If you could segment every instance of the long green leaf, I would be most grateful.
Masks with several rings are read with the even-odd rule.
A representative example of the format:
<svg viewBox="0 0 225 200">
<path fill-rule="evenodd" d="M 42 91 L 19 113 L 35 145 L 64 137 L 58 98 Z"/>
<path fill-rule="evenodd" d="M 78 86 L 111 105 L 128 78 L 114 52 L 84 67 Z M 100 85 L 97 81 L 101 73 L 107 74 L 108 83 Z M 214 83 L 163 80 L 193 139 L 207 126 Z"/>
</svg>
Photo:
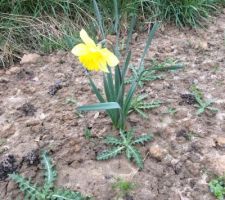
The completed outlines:
<svg viewBox="0 0 225 200">
<path fill-rule="evenodd" d="M 112 149 L 104 151 L 97 156 L 97 160 L 107 160 L 111 158 L 113 158 L 118 155 L 122 153 L 122 151 L 125 147 L 123 146 L 119 146 L 121 147 L 116 147 Z"/>
<path fill-rule="evenodd" d="M 93 91 L 100 102 L 103 103 L 105 102 L 104 98 L 103 98 L 98 89 L 92 80 L 90 76 L 89 78 L 90 84 L 92 88 Z M 115 113 L 114 115 L 113 110 L 108 110 L 106 111 L 109 116 L 111 119 L 114 125 L 118 124 L 117 123 L 117 120 L 115 118 Z"/>
<path fill-rule="evenodd" d="M 106 98 L 108 102 L 111 101 L 113 101 L 113 98 L 110 92 L 110 90 L 108 82 L 104 73 L 103 78 L 104 90 Z"/>
<path fill-rule="evenodd" d="M 142 145 L 146 142 L 152 141 L 153 140 L 153 136 L 151 135 L 142 135 L 136 138 L 135 139 L 131 144 L 133 145 L 138 144 L 142 144 Z"/>
<path fill-rule="evenodd" d="M 98 5 L 96 1 L 97 0 L 93 0 L 94 8 L 96 16 L 100 30 L 104 41 L 105 37 L 106 39 L 105 34 L 103 24 L 102 16 L 101 16 Z"/>
<path fill-rule="evenodd" d="M 138 81 L 137 83 L 137 81 L 133 81 L 133 82 L 130 88 L 126 97 L 123 109 L 123 112 L 125 116 L 128 114 L 130 107 L 133 96 L 137 86 Z"/>
<path fill-rule="evenodd" d="M 42 157 L 41 155 L 42 159 L 42 164 L 46 171 L 45 176 L 45 185 L 46 189 L 49 188 L 53 187 L 54 183 L 54 182 L 56 179 L 57 174 L 56 171 L 55 171 L 52 163 L 46 152 L 43 152 Z"/>
<path fill-rule="evenodd" d="M 115 69 L 115 97 L 118 98 L 119 90 L 120 87 L 122 83 L 122 77 L 121 72 L 119 66 L 116 66 Z"/>
<path fill-rule="evenodd" d="M 130 145 L 128 145 L 127 148 L 129 149 L 130 153 L 132 156 L 132 157 L 139 168 L 143 169 L 143 160 L 140 152 L 138 151 L 140 150 L 138 150 L 134 147 Z"/>
<path fill-rule="evenodd" d="M 131 51 L 129 51 L 127 55 L 126 60 L 122 68 L 122 79 L 124 83 L 126 81 L 124 81 L 126 74 L 131 58 Z"/>
<path fill-rule="evenodd" d="M 147 40 L 145 48 L 143 53 L 141 59 L 139 66 L 139 68 L 143 68 L 144 67 L 143 65 L 144 59 L 147 53 L 152 41 L 154 37 L 155 33 L 159 27 L 159 25 L 157 22 L 152 28 L 152 29 L 149 33 L 148 40 Z"/>
<path fill-rule="evenodd" d="M 126 41 L 126 53 L 130 52 L 129 51 L 129 49 L 132 38 L 133 31 L 136 23 L 136 15 L 133 15 L 131 21 L 128 32 L 127 40 Z"/>
<path fill-rule="evenodd" d="M 89 80 L 92 90 L 95 94 L 98 99 L 101 103 L 105 102 L 104 98 L 103 98 L 95 84 L 92 80 L 90 76 L 89 79 Z"/>
<path fill-rule="evenodd" d="M 107 102 L 105 103 L 99 103 L 90 105 L 82 106 L 78 107 L 77 109 L 80 111 L 93 111 L 106 110 L 117 109 L 121 109 L 120 105 L 116 102 Z"/>
<path fill-rule="evenodd" d="M 113 81 L 111 68 L 109 67 L 108 66 L 109 73 L 107 73 L 107 80 L 109 89 L 108 93 L 109 91 L 111 98 L 112 96 L 111 102 L 112 100 L 115 101 L 116 99 L 116 98 L 115 94 Z"/>
<path fill-rule="evenodd" d="M 115 52 L 117 57 L 120 57 L 121 55 L 119 49 L 119 37 L 120 33 L 119 35 L 120 31 L 119 16 L 118 1 L 119 0 L 113 0 L 114 5 L 114 9 L 115 23 L 114 30 L 116 34 L 116 41 Z"/>
</svg>

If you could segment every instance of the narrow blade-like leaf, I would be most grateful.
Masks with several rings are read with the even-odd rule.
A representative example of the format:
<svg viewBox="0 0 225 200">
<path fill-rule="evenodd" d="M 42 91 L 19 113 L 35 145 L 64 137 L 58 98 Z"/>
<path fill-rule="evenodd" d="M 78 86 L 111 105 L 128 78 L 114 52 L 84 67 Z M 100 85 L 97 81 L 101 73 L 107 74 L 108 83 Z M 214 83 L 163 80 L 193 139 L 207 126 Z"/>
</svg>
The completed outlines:
<svg viewBox="0 0 225 200">
<path fill-rule="evenodd" d="M 96 1 L 97 0 L 93 0 L 94 8 L 94 9 L 96 16 L 98 24 L 99 27 L 104 41 L 105 37 L 106 39 L 105 34 L 103 24 L 102 16 L 101 16 L 98 5 Z"/>
<path fill-rule="evenodd" d="M 144 68 L 143 65 L 144 59 L 147 53 L 153 39 L 156 31 L 158 30 L 159 26 L 159 24 L 157 23 L 153 25 L 152 29 L 149 33 L 148 40 L 147 40 L 145 48 L 143 53 L 141 59 L 139 66 L 140 68 Z"/>
<path fill-rule="evenodd" d="M 121 108 L 119 104 L 116 102 L 107 102 L 105 103 L 99 103 L 90 105 L 82 106 L 78 107 L 77 109 L 80 111 L 95 111 L 104 110 L 119 109 Z"/>
</svg>

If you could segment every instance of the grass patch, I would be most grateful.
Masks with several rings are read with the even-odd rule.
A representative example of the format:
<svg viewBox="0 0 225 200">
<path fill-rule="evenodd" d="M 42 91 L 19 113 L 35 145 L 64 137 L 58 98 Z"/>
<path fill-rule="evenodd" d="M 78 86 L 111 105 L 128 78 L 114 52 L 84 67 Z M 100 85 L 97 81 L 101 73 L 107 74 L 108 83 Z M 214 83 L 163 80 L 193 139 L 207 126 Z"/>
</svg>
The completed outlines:
<svg viewBox="0 0 225 200">
<path fill-rule="evenodd" d="M 76 0 L 39 0 L 35 1 L 31 0 L 18 0 L 12 1 L 4 0 L 0 0 L 0 51 L 0 67 L 5 67 L 10 65 L 19 60 L 22 54 L 28 52 L 51 53 L 59 49 L 63 49 L 68 50 L 77 43 L 77 33 L 81 28 L 86 28 L 95 35 L 98 29 L 95 19 L 94 9 L 92 1 Z M 147 21 L 154 22 L 154 21 L 171 22 L 175 23 L 179 27 L 189 26 L 194 27 L 203 26 L 205 21 L 207 21 L 211 13 L 217 10 L 219 6 L 225 6 L 225 0 L 134 0 L 118 0 L 119 12 L 121 24 L 121 32 L 126 33 L 131 16 L 136 15 L 138 20 L 143 22 Z M 115 18 L 113 15 L 114 6 L 112 0 L 99 0 L 98 4 L 104 18 L 103 21 L 108 33 L 112 34 L 115 33 Z"/>
<path fill-rule="evenodd" d="M 217 10 L 217 4 L 218 4 L 220 0 L 157 0 L 149 1 L 151 0 L 146 0 L 145 2 L 144 0 L 142 6 L 146 13 L 152 13 L 148 16 L 145 17 L 147 17 L 151 20 L 159 20 L 163 22 L 175 22 L 176 25 L 180 27 L 188 26 L 195 27 L 203 26 L 205 21 L 207 21 L 210 16 L 211 13 Z"/>
</svg>

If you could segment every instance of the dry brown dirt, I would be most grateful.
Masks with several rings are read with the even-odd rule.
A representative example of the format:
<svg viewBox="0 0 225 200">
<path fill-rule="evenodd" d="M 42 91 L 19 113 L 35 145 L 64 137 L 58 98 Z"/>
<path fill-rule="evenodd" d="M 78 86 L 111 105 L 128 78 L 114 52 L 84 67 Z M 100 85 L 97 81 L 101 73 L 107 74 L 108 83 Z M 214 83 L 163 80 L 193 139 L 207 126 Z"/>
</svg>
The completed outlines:
<svg viewBox="0 0 225 200">
<path fill-rule="evenodd" d="M 107 148 L 102 142 L 102 138 L 112 131 L 112 125 L 108 117 L 103 113 L 90 112 L 80 116 L 76 114 L 75 107 L 83 104 L 97 102 L 89 87 L 87 79 L 82 68 L 70 53 L 60 52 L 47 56 L 43 56 L 35 63 L 18 64 L 5 71 L 0 70 L 0 161 L 4 160 L 8 154 L 13 155 L 17 161 L 19 173 L 27 177 L 31 177 L 33 181 L 41 182 L 42 173 L 40 164 L 32 166 L 27 165 L 26 162 L 21 163 L 22 158 L 33 150 L 45 149 L 49 151 L 58 172 L 57 185 L 80 191 L 84 194 L 92 196 L 97 200 L 107 200 L 116 199 L 116 193 L 111 187 L 118 177 L 136 183 L 136 188 L 131 194 L 134 200 L 211 200 L 216 199 L 210 194 L 207 184 L 214 175 L 222 175 L 225 171 L 225 32 L 225 14 L 221 14 L 212 20 L 213 21 L 207 28 L 199 30 L 179 30 L 172 26 L 166 26 L 157 33 L 147 57 L 146 64 L 153 58 L 163 62 L 168 58 L 178 60 L 185 65 L 184 69 L 174 72 L 166 73 L 162 79 L 146 83 L 137 93 L 148 93 L 148 100 L 159 99 L 165 103 L 159 108 L 147 112 L 149 119 L 144 119 L 134 112 L 129 118 L 128 125 L 136 128 L 136 134 L 149 133 L 154 134 L 154 141 L 140 148 L 145 161 L 143 171 L 138 171 L 134 164 L 127 161 L 123 155 L 108 161 L 96 161 L 96 154 Z M 181 102 L 181 94 L 189 93 L 189 89 L 192 84 L 196 84 L 203 92 L 206 99 L 214 100 L 214 106 L 220 110 L 217 114 L 206 113 L 197 117 L 195 107 Z M 0 198 L 4 200 L 16 199 L 20 193 L 16 185 L 7 179 L 0 181 Z M 145 44 L 146 35 L 140 35 L 133 45 L 133 54 L 134 62 L 138 60 Z M 84 128 L 89 126 L 93 135 L 91 140 L 84 139 Z M 173 115 L 164 113 L 170 106 L 178 111 Z M 76 105 L 68 103 L 68 99 L 75 99 Z M 101 84 L 98 76 L 96 80 L 100 88 Z"/>
</svg>

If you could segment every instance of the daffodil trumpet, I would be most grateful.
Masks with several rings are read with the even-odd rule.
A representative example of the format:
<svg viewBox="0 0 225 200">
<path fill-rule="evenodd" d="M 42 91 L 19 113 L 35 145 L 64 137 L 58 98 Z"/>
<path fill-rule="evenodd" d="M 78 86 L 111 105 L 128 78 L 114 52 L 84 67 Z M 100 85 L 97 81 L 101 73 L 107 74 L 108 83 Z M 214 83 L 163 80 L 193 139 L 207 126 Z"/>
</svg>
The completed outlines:
<svg viewBox="0 0 225 200">
<path fill-rule="evenodd" d="M 114 67 L 118 65 L 119 61 L 117 57 L 110 51 L 106 48 L 102 48 L 102 44 L 97 44 L 92 40 L 84 29 L 83 28 L 80 32 L 80 36 L 83 42 L 83 43 L 78 44 L 72 49 L 72 53 L 79 58 L 79 60 L 86 69 L 92 71 L 102 71 L 108 73 L 109 73 L 108 66 L 110 67 Z"/>
</svg>

